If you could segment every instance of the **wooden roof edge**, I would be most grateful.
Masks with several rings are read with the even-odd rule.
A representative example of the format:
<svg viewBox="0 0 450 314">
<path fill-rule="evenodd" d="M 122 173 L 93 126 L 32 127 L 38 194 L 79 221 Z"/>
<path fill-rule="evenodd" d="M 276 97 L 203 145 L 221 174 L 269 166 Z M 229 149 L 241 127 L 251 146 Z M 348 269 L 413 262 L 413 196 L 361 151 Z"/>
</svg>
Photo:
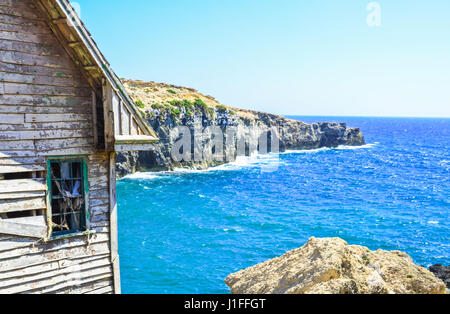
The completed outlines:
<svg viewBox="0 0 450 314">
<path fill-rule="evenodd" d="M 136 107 L 133 101 L 126 91 L 122 83 L 111 67 L 93 39 L 90 33 L 73 8 L 68 0 L 49 0 L 54 3 L 55 7 L 58 7 L 63 13 L 66 20 L 73 24 L 75 30 L 81 40 L 81 44 L 85 46 L 95 61 L 105 77 L 117 93 L 122 100 L 132 111 L 136 120 L 143 131 L 153 138 L 158 139 L 156 132 L 152 129 L 141 115 L 140 111 Z"/>
<path fill-rule="evenodd" d="M 121 135 L 119 136 L 115 136 L 115 143 L 118 144 L 152 144 L 158 141 L 158 138 L 156 137 L 145 135 L 137 135 L 125 136 Z"/>
</svg>

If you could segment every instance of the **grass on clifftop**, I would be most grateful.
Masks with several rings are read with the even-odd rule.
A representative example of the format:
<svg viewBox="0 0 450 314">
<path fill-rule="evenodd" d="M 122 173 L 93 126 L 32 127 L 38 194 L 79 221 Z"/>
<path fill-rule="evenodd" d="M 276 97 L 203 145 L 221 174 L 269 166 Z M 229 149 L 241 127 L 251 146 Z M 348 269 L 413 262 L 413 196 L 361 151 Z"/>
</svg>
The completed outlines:
<svg viewBox="0 0 450 314">
<path fill-rule="evenodd" d="M 161 83 L 137 81 L 134 80 L 122 79 L 124 86 L 136 105 L 146 117 L 151 117 L 155 115 L 154 110 L 162 111 L 166 110 L 175 120 L 184 112 L 188 117 L 202 112 L 210 117 L 214 117 L 215 113 L 227 112 L 232 115 L 237 114 L 244 117 L 254 117 L 253 112 L 229 107 L 219 103 L 214 97 L 203 95 L 194 89 Z"/>
</svg>

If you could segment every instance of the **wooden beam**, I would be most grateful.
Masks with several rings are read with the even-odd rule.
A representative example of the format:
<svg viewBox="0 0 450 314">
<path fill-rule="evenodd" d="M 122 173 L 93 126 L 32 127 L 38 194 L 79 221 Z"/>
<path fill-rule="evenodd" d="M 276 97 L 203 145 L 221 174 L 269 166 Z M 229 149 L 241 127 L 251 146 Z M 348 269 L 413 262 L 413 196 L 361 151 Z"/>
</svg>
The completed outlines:
<svg viewBox="0 0 450 314">
<path fill-rule="evenodd" d="M 82 43 L 77 41 L 75 42 L 68 42 L 68 45 L 72 48 L 77 47 L 81 45 L 82 45 Z"/>
<path fill-rule="evenodd" d="M 116 144 L 115 147 L 115 151 L 118 152 L 124 152 L 143 151 L 151 151 L 155 149 L 155 147 L 151 144 Z"/>
<path fill-rule="evenodd" d="M 115 169 L 116 165 L 116 155 L 113 151 L 109 156 L 109 185 L 110 207 L 110 233 L 111 255 L 111 260 L 113 268 L 114 284 L 114 290 L 115 294 L 121 294 L 120 266 L 119 260 L 118 245 L 118 234 L 117 211 L 116 186 L 116 173 Z"/>
<path fill-rule="evenodd" d="M 82 67 L 87 71 L 99 70 L 98 69 L 100 68 L 96 65 L 87 65 Z"/>
<path fill-rule="evenodd" d="M 150 144 L 154 143 L 158 141 L 158 139 L 152 136 L 138 135 L 117 135 L 119 136 L 115 136 L 115 144 Z"/>
<path fill-rule="evenodd" d="M 52 21 L 52 23 L 58 24 L 67 23 L 67 19 L 65 18 L 59 18 L 58 19 L 54 19 L 50 20 Z"/>
</svg>

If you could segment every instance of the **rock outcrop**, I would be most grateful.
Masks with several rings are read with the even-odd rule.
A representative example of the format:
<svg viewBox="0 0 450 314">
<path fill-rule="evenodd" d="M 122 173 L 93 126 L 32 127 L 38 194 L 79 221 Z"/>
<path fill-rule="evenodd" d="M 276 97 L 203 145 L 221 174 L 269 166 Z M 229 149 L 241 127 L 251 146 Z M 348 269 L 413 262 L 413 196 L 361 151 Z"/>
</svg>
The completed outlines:
<svg viewBox="0 0 450 314">
<path fill-rule="evenodd" d="M 450 288 L 450 266 L 442 266 L 441 264 L 437 264 L 435 265 L 434 265 L 429 268 L 432 273 L 437 277 L 442 280 L 443 280 L 449 290 Z"/>
<path fill-rule="evenodd" d="M 445 284 L 428 270 L 414 264 L 408 255 L 399 251 L 388 252 L 383 250 L 371 251 L 366 247 L 354 245 L 349 245 L 344 240 L 337 238 L 311 238 L 307 244 L 280 257 L 230 275 L 226 280 L 226 283 L 234 294 L 441 294 L 446 292 Z"/>
<path fill-rule="evenodd" d="M 312 149 L 324 147 L 336 147 L 340 145 L 361 145 L 365 144 L 362 132 L 357 128 L 350 128 L 344 123 L 322 123 L 308 124 L 271 114 L 228 107 L 221 104 L 212 97 L 203 95 L 192 89 L 163 84 L 124 80 L 125 87 L 149 123 L 157 133 L 160 139 L 154 151 L 149 152 L 118 154 L 117 173 L 122 176 L 137 171 L 171 170 L 178 167 L 184 167 L 201 169 L 224 163 L 219 161 L 213 161 L 206 158 L 179 162 L 173 160 L 171 153 L 175 143 L 179 138 L 178 127 L 188 127 L 196 141 L 206 150 L 212 150 L 213 136 L 210 132 L 204 132 L 210 127 L 219 127 L 225 135 L 230 126 L 242 130 L 250 130 L 248 141 L 258 141 L 258 137 L 265 132 L 269 132 L 273 127 L 278 130 L 281 151 L 292 149 Z M 233 161 L 237 154 L 237 137 L 224 140 L 235 144 L 226 147 L 228 156 L 224 156 L 227 161 Z M 246 147 L 247 155 L 253 153 L 254 148 Z"/>
</svg>

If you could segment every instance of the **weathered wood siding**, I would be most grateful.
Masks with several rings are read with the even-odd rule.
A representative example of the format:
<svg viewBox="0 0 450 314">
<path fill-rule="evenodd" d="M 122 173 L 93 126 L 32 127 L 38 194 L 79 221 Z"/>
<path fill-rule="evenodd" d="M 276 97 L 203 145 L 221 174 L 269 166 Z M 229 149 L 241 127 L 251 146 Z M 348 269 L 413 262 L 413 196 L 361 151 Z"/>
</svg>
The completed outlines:
<svg viewBox="0 0 450 314">
<path fill-rule="evenodd" d="M 90 229 L 97 233 L 89 237 L 85 236 L 41 243 L 35 240 L 16 236 L 0 235 L 0 293 L 113 293 L 113 276 L 110 251 L 110 236 L 109 154 L 96 152 L 94 142 L 93 91 L 82 73 L 62 47 L 31 0 L 0 0 L 0 173 L 14 173 L 32 171 L 46 171 L 46 159 L 51 156 L 84 155 L 88 157 L 89 193 L 89 208 L 91 215 Z M 0 201 L 0 208 L 6 209 L 25 204 L 42 208 L 42 191 L 18 192 L 12 191 L 2 199 L 14 199 L 13 203 Z"/>
</svg>

